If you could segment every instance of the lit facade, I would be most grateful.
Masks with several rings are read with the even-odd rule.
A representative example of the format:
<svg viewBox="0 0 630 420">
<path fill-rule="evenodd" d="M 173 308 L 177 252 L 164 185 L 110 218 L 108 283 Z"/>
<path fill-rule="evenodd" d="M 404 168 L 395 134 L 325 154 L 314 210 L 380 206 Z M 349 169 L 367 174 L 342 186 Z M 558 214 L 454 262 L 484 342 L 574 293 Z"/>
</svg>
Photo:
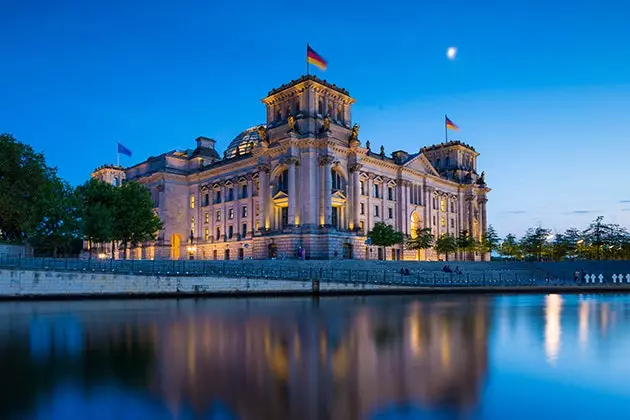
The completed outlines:
<svg viewBox="0 0 630 420">
<path fill-rule="evenodd" d="M 361 143 L 358 126 L 352 122 L 352 106 L 355 101 L 346 90 L 312 76 L 304 76 L 269 92 L 262 101 L 266 108 L 266 122 L 242 132 L 229 145 L 222 158 L 215 149 L 215 140 L 199 136 L 195 149 L 168 152 L 128 168 L 107 166 L 97 169 L 91 176 L 111 182 L 127 179 L 142 183 L 150 189 L 156 210 L 165 226 L 154 243 L 147 243 L 130 251 L 135 258 L 188 259 L 294 258 L 301 249 L 307 259 L 331 259 L 335 258 L 437 260 L 434 250 L 410 251 L 400 245 L 386 249 L 366 245 L 367 234 L 376 222 L 384 222 L 412 237 L 419 228 L 430 227 L 436 236 L 447 234 L 455 235 L 465 229 L 479 240 L 487 228 L 486 207 L 488 189 L 476 166 L 478 153 L 469 145 L 456 141 L 421 148 L 413 153 L 400 150 L 386 156 L 382 146 L 379 151 L 372 151 L 369 142 Z M 476 255 L 475 259 L 485 259 L 486 255 Z"/>
</svg>

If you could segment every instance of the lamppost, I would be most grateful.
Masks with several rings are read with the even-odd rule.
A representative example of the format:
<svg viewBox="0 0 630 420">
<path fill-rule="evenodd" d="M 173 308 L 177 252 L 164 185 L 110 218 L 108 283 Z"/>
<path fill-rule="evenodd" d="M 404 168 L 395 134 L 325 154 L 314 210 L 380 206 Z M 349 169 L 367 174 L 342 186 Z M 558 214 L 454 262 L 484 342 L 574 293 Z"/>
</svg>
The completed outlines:
<svg viewBox="0 0 630 420">
<path fill-rule="evenodd" d="M 196 251 L 196 247 L 194 245 L 194 233 L 192 229 L 191 230 L 189 240 L 189 245 L 187 248 L 189 259 L 190 260 L 194 260 L 194 256 Z"/>
</svg>

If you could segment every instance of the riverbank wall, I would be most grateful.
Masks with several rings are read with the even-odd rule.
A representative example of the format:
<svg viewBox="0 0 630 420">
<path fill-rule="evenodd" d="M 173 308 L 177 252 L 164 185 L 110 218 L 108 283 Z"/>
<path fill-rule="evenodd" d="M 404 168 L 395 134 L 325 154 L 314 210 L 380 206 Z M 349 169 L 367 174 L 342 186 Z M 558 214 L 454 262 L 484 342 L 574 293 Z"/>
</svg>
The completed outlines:
<svg viewBox="0 0 630 420">
<path fill-rule="evenodd" d="M 49 299 L 173 297 L 236 296 L 262 295 L 267 296 L 285 296 L 306 295 L 310 296 L 352 294 L 391 294 L 486 293 L 580 293 L 611 292 L 630 293 L 630 282 L 620 281 L 589 275 L 588 282 L 577 283 L 568 279 L 512 279 L 508 276 L 501 280 L 477 277 L 473 279 L 454 276 L 442 276 L 420 281 L 402 276 L 383 280 L 379 282 L 319 280 L 315 278 L 293 279 L 182 275 L 174 276 L 111 273 L 107 272 L 79 272 L 24 269 L 0 269 L 0 299 Z"/>
</svg>

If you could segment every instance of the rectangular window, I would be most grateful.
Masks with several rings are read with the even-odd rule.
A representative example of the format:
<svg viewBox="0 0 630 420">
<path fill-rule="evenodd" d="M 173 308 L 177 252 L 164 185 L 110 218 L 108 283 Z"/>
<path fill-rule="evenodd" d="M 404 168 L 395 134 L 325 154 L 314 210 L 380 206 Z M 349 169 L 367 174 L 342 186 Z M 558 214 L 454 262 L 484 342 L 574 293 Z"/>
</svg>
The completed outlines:
<svg viewBox="0 0 630 420">
<path fill-rule="evenodd" d="M 241 197 L 239 198 L 248 198 L 248 186 L 249 185 L 245 184 L 241 186 Z"/>
<path fill-rule="evenodd" d="M 231 224 L 228 228 L 228 237 L 230 240 L 233 236 L 233 227 Z"/>
<path fill-rule="evenodd" d="M 454 213 L 455 213 L 455 203 L 453 202 L 449 203 L 451 204 L 451 212 Z"/>
<path fill-rule="evenodd" d="M 443 212 L 445 212 L 447 207 L 446 205 L 446 201 L 443 197 L 440 202 L 440 210 Z"/>
<path fill-rule="evenodd" d="M 257 196 L 258 195 L 259 187 L 259 182 L 257 179 L 253 185 L 253 196 Z"/>
<path fill-rule="evenodd" d="M 366 195 L 365 187 L 365 183 L 364 181 L 360 181 L 360 194 L 364 196 Z"/>
<path fill-rule="evenodd" d="M 234 188 L 229 188 L 228 190 L 228 194 L 227 201 L 233 201 L 234 199 Z"/>
<path fill-rule="evenodd" d="M 436 225 L 436 216 L 433 216 L 432 224 L 435 225 Z"/>
<path fill-rule="evenodd" d="M 454 228 L 454 219 L 451 219 L 450 222 L 450 227 L 453 228 Z"/>
<path fill-rule="evenodd" d="M 260 215 L 260 210 L 259 203 L 256 203 L 255 208 L 255 213 L 257 217 Z"/>
<path fill-rule="evenodd" d="M 365 214 L 365 208 L 364 203 L 360 203 L 360 214 L 363 215 Z"/>
<path fill-rule="evenodd" d="M 204 206 L 208 206 L 210 202 L 210 197 L 209 193 L 205 193 L 204 195 L 203 204 Z"/>
<path fill-rule="evenodd" d="M 393 201 L 394 199 L 394 189 L 392 187 L 388 187 L 388 200 Z"/>
<path fill-rule="evenodd" d="M 388 218 L 391 219 L 393 218 L 393 208 L 388 208 Z"/>
<path fill-rule="evenodd" d="M 190 196 L 190 208 L 193 209 L 195 208 L 195 196 L 196 195 L 192 194 Z"/>
<path fill-rule="evenodd" d="M 375 217 L 379 217 L 379 206 L 375 206 L 374 209 L 374 215 Z"/>
<path fill-rule="evenodd" d="M 248 215 L 248 210 L 247 206 L 243 206 L 242 209 L 242 217 L 247 217 Z"/>
<path fill-rule="evenodd" d="M 221 238 L 221 230 L 218 226 L 216 229 L 216 240 L 220 240 Z"/>
<path fill-rule="evenodd" d="M 215 195 L 214 204 L 218 204 L 222 202 L 221 191 L 215 191 Z"/>
<path fill-rule="evenodd" d="M 232 208 L 231 207 L 228 211 L 228 219 L 231 220 L 234 218 L 234 209 Z"/>
<path fill-rule="evenodd" d="M 441 225 L 442 227 L 446 227 L 446 222 L 444 217 L 442 217 L 441 220 Z"/>
<path fill-rule="evenodd" d="M 365 233 L 364 225 L 364 221 L 360 221 L 359 224 L 360 231 L 363 233 Z"/>
<path fill-rule="evenodd" d="M 209 213 L 205 213 L 204 216 L 204 223 L 207 224 L 209 223 Z"/>
<path fill-rule="evenodd" d="M 221 221 L 221 210 L 216 210 L 216 221 Z"/>
<path fill-rule="evenodd" d="M 242 224 L 242 237 L 246 237 L 247 235 L 247 224 L 243 223 L 245 224 Z"/>
<path fill-rule="evenodd" d="M 207 241 L 209 240 L 209 230 L 207 227 L 204 231 L 204 240 Z"/>
<path fill-rule="evenodd" d="M 195 230 L 195 217 L 193 217 L 195 216 L 191 217 L 191 232 L 194 232 Z"/>
<path fill-rule="evenodd" d="M 373 187 L 373 197 L 375 198 L 379 198 L 379 186 L 378 184 L 374 184 Z"/>
</svg>

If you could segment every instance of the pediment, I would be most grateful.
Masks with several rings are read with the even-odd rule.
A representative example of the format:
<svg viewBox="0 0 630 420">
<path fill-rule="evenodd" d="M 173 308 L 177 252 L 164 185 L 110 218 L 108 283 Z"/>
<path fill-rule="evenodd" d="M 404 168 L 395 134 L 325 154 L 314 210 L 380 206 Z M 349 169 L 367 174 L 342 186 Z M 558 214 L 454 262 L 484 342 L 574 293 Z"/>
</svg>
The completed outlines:
<svg viewBox="0 0 630 420">
<path fill-rule="evenodd" d="M 420 153 L 415 157 L 404 164 L 403 167 L 425 174 L 431 174 L 429 175 L 439 176 L 439 174 L 432 165 L 429 161 L 424 154 Z"/>
<path fill-rule="evenodd" d="M 338 198 L 344 200 L 346 199 L 346 196 L 344 192 L 339 190 L 335 191 L 334 191 L 332 195 L 333 198 Z"/>
<path fill-rule="evenodd" d="M 288 195 L 286 192 L 282 191 L 278 191 L 273 197 L 274 200 L 280 199 L 284 199 L 284 198 L 288 199 Z"/>
</svg>

